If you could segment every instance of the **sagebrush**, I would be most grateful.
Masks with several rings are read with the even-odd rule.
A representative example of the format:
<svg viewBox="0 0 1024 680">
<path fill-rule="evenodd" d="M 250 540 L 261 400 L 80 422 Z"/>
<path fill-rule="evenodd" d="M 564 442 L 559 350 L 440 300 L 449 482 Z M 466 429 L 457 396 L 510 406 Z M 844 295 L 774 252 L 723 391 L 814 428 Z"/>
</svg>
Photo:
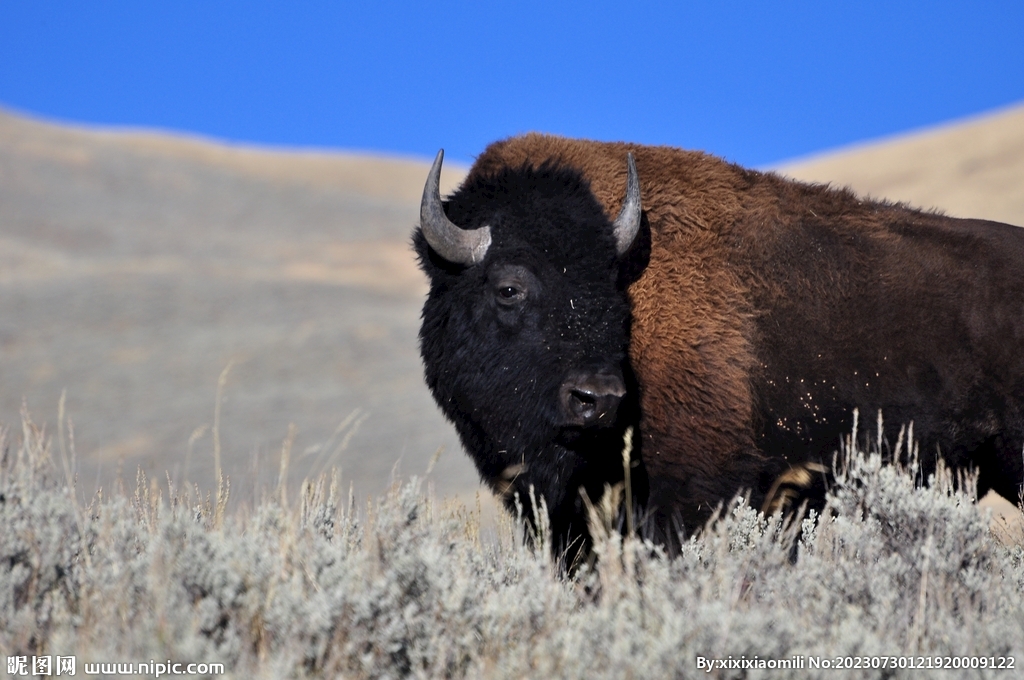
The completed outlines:
<svg viewBox="0 0 1024 680">
<path fill-rule="evenodd" d="M 911 471 L 883 465 L 879 455 L 851 448 L 822 515 L 792 527 L 778 517 L 765 517 L 738 500 L 723 510 L 716 522 L 671 558 L 647 542 L 596 529 L 596 562 L 567 577 L 554 568 L 542 541 L 524 542 L 514 520 L 481 529 L 480 510 L 432 500 L 415 478 L 366 507 L 355 506 L 335 475 L 308 482 L 292 504 L 281 493 L 249 510 L 224 511 L 221 497 L 139 479 L 135 491 L 105 491 L 86 503 L 77 501 L 71 478 L 43 432 L 26 420 L 19 432 L 6 432 L 0 476 L 0 654 L 74 654 L 82 662 L 157 659 L 224 663 L 230 677 L 461 678 L 654 678 L 709 677 L 695 662 L 700 657 L 769 660 L 799 656 L 934 655 L 1013 657 L 1024 665 L 1024 551 L 992 540 L 986 514 L 943 477 L 920 489 Z M 793 670 L 716 670 L 710 677 L 793 677 Z M 928 677 L 1012 677 L 1014 671 L 929 671 Z M 850 677 L 921 677 L 921 671 L 853 670 Z M 799 677 L 836 677 L 837 670 L 806 670 Z"/>
</svg>

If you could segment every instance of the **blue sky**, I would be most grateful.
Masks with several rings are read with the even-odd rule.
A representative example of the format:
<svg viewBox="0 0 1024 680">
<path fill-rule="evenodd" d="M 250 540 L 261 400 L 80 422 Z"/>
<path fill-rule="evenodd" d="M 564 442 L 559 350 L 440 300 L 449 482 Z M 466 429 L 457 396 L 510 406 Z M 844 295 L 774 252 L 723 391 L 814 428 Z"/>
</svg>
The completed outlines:
<svg viewBox="0 0 1024 680">
<path fill-rule="evenodd" d="M 527 130 L 702 149 L 753 166 L 933 124 L 1024 101 L 1024 2 L 876 2 L 872 0 L 796 2 L 579 2 L 302 2 L 132 1 L 77 2 L 0 0 L 0 105 L 58 120 L 182 130 L 239 142 L 364 150 L 428 157 L 442 145 L 450 157 L 468 162 L 490 141 Z"/>
</svg>

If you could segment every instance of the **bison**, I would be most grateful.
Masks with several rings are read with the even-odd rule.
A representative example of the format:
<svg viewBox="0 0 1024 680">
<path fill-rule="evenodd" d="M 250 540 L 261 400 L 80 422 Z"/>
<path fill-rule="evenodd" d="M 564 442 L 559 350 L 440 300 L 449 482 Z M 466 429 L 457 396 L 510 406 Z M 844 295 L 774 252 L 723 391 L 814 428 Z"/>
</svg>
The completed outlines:
<svg viewBox="0 0 1024 680">
<path fill-rule="evenodd" d="M 850 431 L 854 410 L 884 412 L 888 422 L 913 422 L 926 474 L 941 456 L 950 467 L 977 469 L 980 495 L 990 489 L 1015 499 L 1022 479 L 1024 436 L 1024 230 L 1003 223 L 953 218 L 744 168 L 696 151 L 530 134 L 494 143 L 476 160 L 462 186 L 444 202 L 437 189 L 443 154 L 439 152 L 426 182 L 413 246 L 431 283 L 419 332 L 426 382 L 483 477 L 509 503 L 534 491 L 546 504 L 557 551 L 588 542 L 582 490 L 592 499 L 623 479 L 622 442 L 628 427 L 635 431 L 631 465 L 632 496 L 645 511 L 652 534 L 668 541 L 702 525 L 720 503 L 743 491 L 758 506 L 786 474 L 829 464 L 843 434 Z"/>
</svg>

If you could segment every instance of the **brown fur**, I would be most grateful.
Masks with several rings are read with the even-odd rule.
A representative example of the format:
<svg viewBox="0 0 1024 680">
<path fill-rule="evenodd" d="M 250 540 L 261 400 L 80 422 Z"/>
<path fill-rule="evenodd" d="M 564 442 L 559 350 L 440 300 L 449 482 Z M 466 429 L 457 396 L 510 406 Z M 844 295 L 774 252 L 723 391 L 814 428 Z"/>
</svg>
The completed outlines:
<svg viewBox="0 0 1024 680">
<path fill-rule="evenodd" d="M 626 179 L 625 153 L 632 150 L 640 177 L 643 206 L 651 226 L 652 252 L 649 267 L 629 291 L 634 315 L 630 355 L 640 384 L 644 459 L 651 480 L 652 504 L 660 508 L 713 507 L 723 496 L 730 497 L 748 459 L 759 457 L 751 435 L 752 401 L 749 376 L 756 365 L 750 342 L 748 291 L 728 262 L 730 255 L 723 240 L 742 209 L 742 193 L 752 181 L 747 172 L 702 153 L 618 143 L 599 143 L 532 134 L 492 144 L 478 159 L 471 172 L 490 173 L 504 165 L 516 167 L 553 161 L 581 170 L 609 215 L 616 215 L 622 204 Z M 669 299 L 679 314 L 668 313 L 659 302 Z"/>
<path fill-rule="evenodd" d="M 1024 419 L 1024 327 L 1019 308 L 1024 239 L 1008 225 L 951 219 L 901 206 L 860 200 L 849 191 L 799 183 L 772 174 L 747 170 L 705 154 L 669 148 L 575 140 L 530 133 L 490 145 L 471 168 L 471 175 L 492 173 L 504 166 L 559 164 L 580 170 L 610 217 L 618 214 L 626 183 L 626 152 L 634 153 L 651 237 L 650 265 L 628 291 L 633 315 L 630 358 L 640 386 L 643 460 L 650 477 L 650 504 L 690 524 L 741 489 L 752 489 L 759 505 L 778 475 L 809 462 L 829 461 L 836 442 L 810 438 L 807 427 L 839 427 L 838 411 L 858 404 L 866 414 L 885 407 L 896 418 L 914 419 L 934 434 L 929 455 L 941 448 L 954 465 L 981 465 L 983 487 L 1006 493 L 1021 481 L 1020 426 Z"/>
</svg>

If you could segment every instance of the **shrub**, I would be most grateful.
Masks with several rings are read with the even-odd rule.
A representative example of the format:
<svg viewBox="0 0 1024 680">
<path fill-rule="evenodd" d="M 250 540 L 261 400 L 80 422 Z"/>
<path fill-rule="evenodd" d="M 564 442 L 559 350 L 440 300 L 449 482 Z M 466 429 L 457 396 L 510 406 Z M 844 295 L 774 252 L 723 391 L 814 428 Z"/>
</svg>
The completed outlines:
<svg viewBox="0 0 1024 680">
<path fill-rule="evenodd" d="M 554 569 L 544 548 L 527 548 L 514 521 L 504 517 L 493 527 L 482 529 L 480 511 L 430 499 L 415 478 L 362 509 L 340 494 L 337 476 L 304 483 L 298 502 L 288 506 L 283 494 L 248 511 L 224 512 L 223 497 L 158 485 L 140 476 L 134 492 L 104 492 L 82 505 L 43 433 L 26 420 L 18 437 L 8 434 L 0 469 L 0 651 L 7 655 L 76 655 L 78 662 L 166 660 L 225 664 L 228 677 L 467 678 L 647 678 L 708 677 L 696 657 L 755 663 L 812 656 L 1011 656 L 1024 664 L 1024 552 L 992 540 L 985 514 L 944 477 L 923 488 L 915 484 L 913 471 L 883 465 L 879 456 L 851 448 L 822 516 L 791 527 L 780 517 L 766 517 L 737 500 L 722 510 L 717 521 L 669 560 L 657 546 L 613 532 L 596 531 L 595 560 L 569 579 Z M 792 670 L 726 668 L 711 677 L 793 677 Z M 855 677 L 917 677 L 921 671 L 870 669 L 855 671 Z M 1010 677 L 980 669 L 931 672 L 928 677 Z M 799 677 L 835 677 L 835 670 L 804 668 Z M 791 542 L 797 541 L 799 558 L 791 562 Z"/>
</svg>

